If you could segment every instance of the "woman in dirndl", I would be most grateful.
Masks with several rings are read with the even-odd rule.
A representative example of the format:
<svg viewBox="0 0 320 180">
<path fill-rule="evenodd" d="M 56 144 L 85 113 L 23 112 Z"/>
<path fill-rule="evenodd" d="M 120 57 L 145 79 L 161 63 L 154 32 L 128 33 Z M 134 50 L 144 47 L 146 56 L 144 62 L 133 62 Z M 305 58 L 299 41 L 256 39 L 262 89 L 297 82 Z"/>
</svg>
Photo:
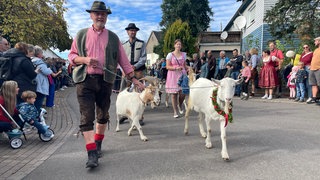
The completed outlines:
<svg viewBox="0 0 320 180">
<path fill-rule="evenodd" d="M 168 54 L 166 58 L 166 67 L 168 71 L 167 73 L 166 86 L 166 93 L 170 94 L 171 96 L 173 109 L 174 113 L 173 118 L 178 118 L 179 117 L 178 111 L 178 105 L 181 109 L 183 102 L 185 98 L 185 94 L 182 94 L 181 87 L 178 86 L 178 81 L 182 74 L 186 74 L 186 53 L 181 51 L 182 45 L 182 44 L 181 40 L 177 39 L 174 43 L 174 51 L 169 53 Z M 182 111 L 179 112 L 181 114 L 184 112 Z"/>
<path fill-rule="evenodd" d="M 272 98 L 273 92 L 273 88 L 274 88 L 279 85 L 278 77 L 276 72 L 275 67 L 277 59 L 275 56 L 270 56 L 270 52 L 269 50 L 265 50 L 262 52 L 263 58 L 262 56 L 263 64 L 262 68 L 260 72 L 259 83 L 259 87 L 264 88 L 265 90 L 265 95 L 261 98 L 263 99 L 267 99 L 271 100 L 273 97 Z"/>
</svg>

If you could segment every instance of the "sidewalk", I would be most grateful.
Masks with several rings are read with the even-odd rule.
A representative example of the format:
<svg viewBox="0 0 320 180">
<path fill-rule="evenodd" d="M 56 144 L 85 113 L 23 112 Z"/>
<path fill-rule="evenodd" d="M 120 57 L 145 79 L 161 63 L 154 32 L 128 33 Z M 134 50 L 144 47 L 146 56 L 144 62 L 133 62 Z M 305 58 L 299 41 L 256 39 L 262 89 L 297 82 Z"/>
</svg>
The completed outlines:
<svg viewBox="0 0 320 180">
<path fill-rule="evenodd" d="M 0 179 L 21 179 L 31 172 L 33 170 L 40 165 L 56 151 L 66 140 L 69 137 L 74 133 L 77 128 L 77 125 L 75 125 L 76 119 L 75 114 L 69 106 L 66 101 L 68 97 L 72 92 L 73 86 L 63 91 L 56 92 L 55 102 L 55 106 L 51 108 L 46 108 L 48 113 L 46 116 L 46 122 L 55 132 L 55 136 L 52 141 L 48 142 L 42 142 L 37 134 L 37 130 L 33 130 L 31 134 L 26 134 L 27 140 L 26 142 L 23 137 L 23 144 L 20 148 L 15 150 L 11 148 L 8 138 L 5 136 L 1 137 L 0 142 Z"/>
</svg>

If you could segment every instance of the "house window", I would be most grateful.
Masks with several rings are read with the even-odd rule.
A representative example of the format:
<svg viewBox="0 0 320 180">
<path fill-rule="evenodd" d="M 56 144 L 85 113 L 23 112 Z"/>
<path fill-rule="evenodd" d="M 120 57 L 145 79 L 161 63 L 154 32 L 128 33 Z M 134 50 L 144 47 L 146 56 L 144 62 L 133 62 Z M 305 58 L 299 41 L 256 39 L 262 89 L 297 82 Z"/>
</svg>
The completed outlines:
<svg viewBox="0 0 320 180">
<path fill-rule="evenodd" d="M 249 14 L 248 12 L 248 26 L 249 26 L 255 22 L 255 16 L 256 12 L 255 14 L 256 8 L 256 3 L 254 3 L 248 10 Z"/>
</svg>

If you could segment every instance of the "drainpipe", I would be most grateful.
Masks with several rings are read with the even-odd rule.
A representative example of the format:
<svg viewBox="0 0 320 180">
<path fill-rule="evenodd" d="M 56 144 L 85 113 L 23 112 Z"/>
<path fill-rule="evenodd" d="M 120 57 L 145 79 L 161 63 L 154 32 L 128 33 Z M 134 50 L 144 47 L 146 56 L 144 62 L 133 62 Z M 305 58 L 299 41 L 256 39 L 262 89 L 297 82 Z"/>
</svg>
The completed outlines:
<svg viewBox="0 0 320 180">
<path fill-rule="evenodd" d="M 258 52 L 262 52 L 263 47 L 264 33 L 264 23 L 262 24 L 262 28 L 261 41 L 261 47 L 260 48 L 262 49 Z"/>
<path fill-rule="evenodd" d="M 243 31 L 241 28 L 240 33 L 240 54 L 242 54 L 243 50 L 243 48 L 242 50 L 243 44 L 242 45 L 243 41 Z"/>
</svg>

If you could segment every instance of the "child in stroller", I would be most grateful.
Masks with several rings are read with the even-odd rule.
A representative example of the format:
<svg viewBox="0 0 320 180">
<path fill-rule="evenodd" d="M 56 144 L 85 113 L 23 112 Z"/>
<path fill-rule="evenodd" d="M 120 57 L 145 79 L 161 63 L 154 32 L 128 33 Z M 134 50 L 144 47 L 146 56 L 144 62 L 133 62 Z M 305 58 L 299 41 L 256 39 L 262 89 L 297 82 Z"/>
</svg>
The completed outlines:
<svg viewBox="0 0 320 180">
<path fill-rule="evenodd" d="M 34 105 L 34 103 L 36 99 L 36 93 L 32 91 L 24 91 L 21 96 L 21 97 L 25 102 L 19 104 L 17 107 L 23 120 L 29 124 L 37 128 L 38 129 L 38 133 L 43 135 L 45 138 L 49 138 L 50 139 L 54 137 L 54 133 L 51 131 L 47 125 L 44 125 L 39 122 L 39 113 L 37 109 Z"/>
</svg>

